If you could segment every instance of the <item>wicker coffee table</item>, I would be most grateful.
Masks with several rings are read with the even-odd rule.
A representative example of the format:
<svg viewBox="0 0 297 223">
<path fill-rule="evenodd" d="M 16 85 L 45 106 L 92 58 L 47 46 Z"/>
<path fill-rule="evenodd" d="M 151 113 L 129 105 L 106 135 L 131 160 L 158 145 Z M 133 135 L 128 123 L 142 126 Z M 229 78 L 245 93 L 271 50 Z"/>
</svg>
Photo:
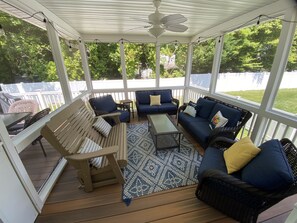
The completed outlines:
<svg viewBox="0 0 297 223">
<path fill-rule="evenodd" d="M 173 122 L 168 114 L 155 114 L 153 115 L 147 115 L 148 121 L 148 130 L 150 133 L 152 137 L 156 150 L 156 156 L 158 151 L 158 150 L 165 149 L 174 148 L 178 148 L 178 151 L 180 151 L 180 145 L 181 133 L 182 133 L 179 129 Z"/>
</svg>

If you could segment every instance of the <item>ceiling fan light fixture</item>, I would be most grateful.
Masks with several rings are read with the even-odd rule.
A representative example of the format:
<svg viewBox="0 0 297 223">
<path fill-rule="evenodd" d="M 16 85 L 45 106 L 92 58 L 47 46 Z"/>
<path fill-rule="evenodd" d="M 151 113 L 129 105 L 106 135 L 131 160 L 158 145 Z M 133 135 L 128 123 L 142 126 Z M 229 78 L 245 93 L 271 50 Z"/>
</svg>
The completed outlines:
<svg viewBox="0 0 297 223">
<path fill-rule="evenodd" d="M 149 34 L 154 37 L 157 38 L 162 35 L 165 31 L 165 29 L 161 27 L 157 26 L 154 26 L 148 30 Z"/>
</svg>

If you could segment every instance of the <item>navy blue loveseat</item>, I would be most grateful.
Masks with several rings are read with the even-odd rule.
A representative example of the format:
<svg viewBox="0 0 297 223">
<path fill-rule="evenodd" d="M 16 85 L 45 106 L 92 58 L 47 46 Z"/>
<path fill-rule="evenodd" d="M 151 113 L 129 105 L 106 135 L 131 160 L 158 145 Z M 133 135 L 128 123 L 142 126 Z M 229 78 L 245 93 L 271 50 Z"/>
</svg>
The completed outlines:
<svg viewBox="0 0 297 223">
<path fill-rule="evenodd" d="M 148 114 L 151 114 L 166 113 L 170 115 L 176 115 L 179 105 L 179 100 L 172 97 L 172 90 L 170 89 L 160 89 L 158 90 L 143 90 L 135 91 L 136 101 L 136 105 L 138 117 L 145 116 Z M 161 100 L 160 98 L 161 105 L 150 105 L 150 95 L 160 95 Z"/>
<path fill-rule="evenodd" d="M 185 104 L 179 108 L 178 117 L 178 124 L 182 125 L 184 129 L 188 131 L 205 150 L 209 143 L 216 137 L 221 136 L 229 138 L 234 139 L 240 130 L 246 123 L 252 115 L 249 111 L 207 96 L 206 97 L 197 99 L 197 103 L 190 102 L 189 104 Z M 210 123 L 212 118 L 219 110 L 222 114 L 222 115 L 228 119 L 228 122 L 223 127 L 213 128 L 210 127 Z M 185 110 L 187 105 L 191 105 L 196 109 L 196 113 L 195 117 L 193 117 L 183 111 Z"/>
</svg>

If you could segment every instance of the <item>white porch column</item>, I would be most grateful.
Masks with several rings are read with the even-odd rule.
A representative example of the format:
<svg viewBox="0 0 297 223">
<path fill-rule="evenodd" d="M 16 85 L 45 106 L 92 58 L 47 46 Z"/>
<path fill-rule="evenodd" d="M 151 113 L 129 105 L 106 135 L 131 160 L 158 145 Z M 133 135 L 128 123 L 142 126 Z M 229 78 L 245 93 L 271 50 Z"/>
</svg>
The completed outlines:
<svg viewBox="0 0 297 223">
<path fill-rule="evenodd" d="M 120 52 L 121 60 L 122 76 L 124 89 L 125 95 L 125 99 L 128 99 L 128 93 L 127 80 L 126 67 L 125 58 L 124 43 L 122 39 L 120 42 Z"/>
<path fill-rule="evenodd" d="M 88 61 L 88 57 L 87 56 L 85 44 L 83 40 L 79 40 L 79 48 L 81 56 L 82 61 L 82 65 L 84 73 L 87 89 L 87 90 L 92 92 L 93 91 L 93 87 L 90 73 Z"/>
<path fill-rule="evenodd" d="M 156 42 L 156 86 L 154 87 L 159 88 L 160 86 L 160 46 L 159 42 Z"/>
<path fill-rule="evenodd" d="M 68 77 L 63 57 L 61 50 L 59 38 L 55 30 L 54 25 L 53 23 L 50 23 L 50 21 L 46 21 L 46 27 L 48 34 L 49 41 L 51 46 L 53 56 L 56 66 L 57 72 L 60 82 L 62 90 L 63 95 L 65 100 L 65 103 L 70 103 L 72 100 L 72 96 L 68 79 Z"/>
<path fill-rule="evenodd" d="M 212 70 L 211 81 L 209 90 L 210 94 L 214 94 L 215 92 L 217 81 L 218 76 L 220 67 L 221 57 L 223 49 L 224 41 L 224 36 L 222 35 L 218 37 L 217 36 L 216 41 L 215 52 L 213 62 Z"/>
<path fill-rule="evenodd" d="M 188 101 L 188 88 L 190 84 L 190 78 L 192 65 L 193 51 L 193 44 L 191 43 L 188 44 L 187 54 L 187 58 L 185 74 L 185 80 L 184 85 L 185 87 L 184 92 L 183 103 Z"/>
<path fill-rule="evenodd" d="M 276 52 L 272 66 L 269 78 L 264 94 L 260 108 L 258 117 L 255 124 L 251 137 L 255 144 L 260 144 L 262 140 L 263 134 L 267 125 L 267 118 L 265 118 L 265 112 L 272 109 L 279 87 L 281 83 L 284 72 L 286 68 L 287 62 L 294 36 L 296 27 L 296 23 L 282 22 L 282 28 Z M 296 21 L 297 15 L 296 8 L 292 8 L 286 11 L 284 19 L 291 21 Z"/>
</svg>

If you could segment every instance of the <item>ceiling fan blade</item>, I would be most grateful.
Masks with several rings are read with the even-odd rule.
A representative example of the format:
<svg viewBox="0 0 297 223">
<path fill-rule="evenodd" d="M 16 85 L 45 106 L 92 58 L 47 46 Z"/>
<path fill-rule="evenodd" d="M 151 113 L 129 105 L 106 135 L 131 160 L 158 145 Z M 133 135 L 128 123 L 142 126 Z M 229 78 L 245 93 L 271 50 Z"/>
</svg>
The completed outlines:
<svg viewBox="0 0 297 223">
<path fill-rule="evenodd" d="M 165 28 L 166 30 L 174 32 L 185 32 L 188 28 L 187 26 L 179 24 L 172 24 L 174 25 L 166 26 Z"/>
<path fill-rule="evenodd" d="M 127 32 L 140 29 L 146 29 L 152 27 L 152 25 L 147 25 L 145 26 L 139 26 L 125 30 L 125 32 Z"/>
<path fill-rule="evenodd" d="M 175 24 L 182 23 L 187 21 L 187 17 L 186 19 L 183 15 L 179 14 L 173 14 L 165 16 L 159 21 L 162 21 L 160 22 L 166 26 L 169 26 Z"/>
</svg>

